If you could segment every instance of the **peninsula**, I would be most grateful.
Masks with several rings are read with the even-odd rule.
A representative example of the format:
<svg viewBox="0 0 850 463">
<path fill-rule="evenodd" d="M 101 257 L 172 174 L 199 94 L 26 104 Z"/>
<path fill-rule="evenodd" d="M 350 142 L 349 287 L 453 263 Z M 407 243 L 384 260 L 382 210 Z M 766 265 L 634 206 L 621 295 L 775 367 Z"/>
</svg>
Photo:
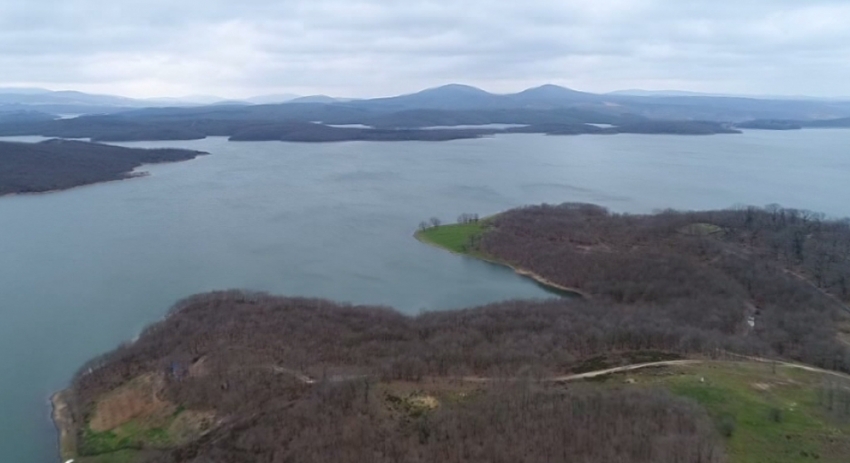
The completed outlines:
<svg viewBox="0 0 850 463">
<path fill-rule="evenodd" d="M 178 149 L 135 149 L 78 141 L 54 139 L 38 143 L 22 143 L 0 142 L 0 164 L 3 168 L 0 172 L 0 196 L 10 194 L 37 193 L 68 189 L 79 186 L 102 182 L 127 179 L 140 176 L 133 170 L 145 164 L 150 164 L 190 160 L 208 153 Z"/>
<path fill-rule="evenodd" d="M 67 389 L 54 397 L 55 417 L 62 435 L 62 457 L 80 462 L 102 462 L 375 461 L 532 461 L 571 457 L 590 462 L 746 462 L 761 458 L 795 463 L 802 453 L 823 462 L 845 462 L 850 426 L 848 323 L 845 253 L 850 239 L 848 224 L 805 211 L 778 208 L 620 215 L 586 203 L 520 208 L 481 221 L 466 213 L 458 225 L 424 224 L 418 237 L 457 252 L 497 260 L 563 287 L 577 288 L 591 297 L 507 302 L 462 310 L 406 316 L 384 307 L 342 305 L 325 300 L 281 297 L 242 291 L 206 293 L 179 302 L 164 320 L 147 328 L 138 339 L 83 365 Z"/>
</svg>

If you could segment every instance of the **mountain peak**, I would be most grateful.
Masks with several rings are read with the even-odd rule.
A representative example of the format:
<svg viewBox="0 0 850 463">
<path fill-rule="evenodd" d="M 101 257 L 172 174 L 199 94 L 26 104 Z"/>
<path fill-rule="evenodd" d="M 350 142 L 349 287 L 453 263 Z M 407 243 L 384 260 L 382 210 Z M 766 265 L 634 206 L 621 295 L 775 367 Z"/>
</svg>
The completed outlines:
<svg viewBox="0 0 850 463">
<path fill-rule="evenodd" d="M 543 96 L 564 95 L 571 95 L 584 93 L 564 87 L 552 84 L 545 84 L 540 86 L 527 89 L 519 93 L 519 95 L 539 95 Z"/>
<path fill-rule="evenodd" d="M 449 92 L 457 94 L 469 94 L 490 95 L 486 91 L 476 87 L 462 84 L 454 83 L 424 90 L 418 93 L 449 93 Z"/>
</svg>

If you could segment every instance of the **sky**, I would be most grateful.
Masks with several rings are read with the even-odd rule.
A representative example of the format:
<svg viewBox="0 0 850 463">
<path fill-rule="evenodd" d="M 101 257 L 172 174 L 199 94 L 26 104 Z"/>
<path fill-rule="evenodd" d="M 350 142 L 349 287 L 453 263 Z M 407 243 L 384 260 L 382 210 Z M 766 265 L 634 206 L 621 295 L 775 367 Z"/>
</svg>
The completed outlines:
<svg viewBox="0 0 850 463">
<path fill-rule="evenodd" d="M 0 0 L 0 87 L 41 87 L 141 97 L 207 95 L 235 98 L 269 94 L 327 94 L 340 97 L 370 97 L 402 94 L 457 81 L 504 94 L 548 82 L 594 93 L 633 88 L 759 95 L 850 96 L 850 0 L 837 0 L 238 0 Z"/>
</svg>

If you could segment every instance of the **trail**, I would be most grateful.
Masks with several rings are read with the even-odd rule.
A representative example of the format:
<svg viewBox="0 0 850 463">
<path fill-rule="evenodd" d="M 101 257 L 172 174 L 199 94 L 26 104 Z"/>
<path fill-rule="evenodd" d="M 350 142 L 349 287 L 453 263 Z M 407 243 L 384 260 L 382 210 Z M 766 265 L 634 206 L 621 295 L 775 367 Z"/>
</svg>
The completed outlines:
<svg viewBox="0 0 850 463">
<path fill-rule="evenodd" d="M 565 375 L 554 376 L 540 379 L 539 381 L 546 382 L 566 382 L 584 379 L 589 379 L 605 375 L 655 367 L 670 366 L 683 366 L 703 363 L 703 360 L 671 360 L 639 364 L 635 364 L 580 373 Z M 468 376 L 461 379 L 468 382 L 491 382 L 508 380 L 508 381 L 520 379 L 515 377 L 509 378 L 504 378 L 484 377 Z"/>
<path fill-rule="evenodd" d="M 580 373 L 553 376 L 537 379 L 541 382 L 568 382 L 595 378 L 608 375 L 658 367 L 678 367 L 717 362 L 722 363 L 724 361 L 695 359 L 687 359 L 683 360 L 671 360 L 628 365 Z M 764 358 L 746 356 L 728 353 L 726 354 L 744 361 L 766 364 L 774 364 L 782 367 L 802 370 L 850 380 L 850 374 L 830 370 L 797 363 L 773 360 Z M 277 366 L 270 366 L 274 372 L 292 376 L 303 383 L 310 385 L 318 383 L 318 381 L 293 369 Z M 465 382 L 485 383 L 503 381 L 519 381 L 520 377 L 489 377 L 468 376 L 459 378 L 432 378 L 436 379 L 458 379 Z M 368 378 L 370 375 L 351 375 L 347 376 L 335 376 L 327 379 L 331 382 L 339 382 L 350 381 Z"/>
<path fill-rule="evenodd" d="M 704 362 L 701 360 L 672 360 L 670 361 L 663 361 L 630 365 L 583 373 L 559 376 L 545 379 L 544 381 L 553 382 L 565 382 L 585 379 L 589 379 L 610 374 L 625 372 L 655 367 L 668 366 L 682 366 L 698 364 Z"/>
<path fill-rule="evenodd" d="M 832 370 L 815 367 L 808 365 L 790 362 L 774 360 L 758 357 L 753 357 L 730 353 L 725 354 L 737 358 L 744 360 L 758 363 L 773 364 L 780 366 L 829 375 L 832 376 L 850 380 L 850 374 L 847 374 Z"/>
</svg>

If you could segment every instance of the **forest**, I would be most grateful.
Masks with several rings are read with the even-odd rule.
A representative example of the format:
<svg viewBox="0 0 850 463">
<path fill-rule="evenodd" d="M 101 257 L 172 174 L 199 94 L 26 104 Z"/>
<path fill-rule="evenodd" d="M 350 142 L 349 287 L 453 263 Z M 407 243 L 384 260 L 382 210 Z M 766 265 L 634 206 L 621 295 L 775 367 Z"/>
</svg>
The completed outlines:
<svg viewBox="0 0 850 463">
<path fill-rule="evenodd" d="M 737 348 L 736 341 L 722 334 L 652 319 L 654 313 L 578 301 L 512 302 L 472 309 L 407 317 L 387 308 L 341 305 L 322 300 L 275 297 L 259 293 L 228 291 L 195 296 L 176 305 L 166 319 L 146 329 L 137 340 L 84 365 L 75 378 L 68 401 L 76 423 L 97 423 L 105 399 L 149 374 L 162 378 L 157 400 L 178 405 L 185 410 L 212 411 L 220 419 L 215 429 L 194 441 L 148 453 L 150 461 L 319 461 L 550 461 L 574 455 L 590 462 L 627 461 L 633 462 L 726 461 L 718 433 L 701 408 L 661 391 L 601 391 L 583 387 L 565 389 L 543 386 L 532 379 L 549 373 L 586 370 L 604 363 L 599 353 L 617 353 L 606 361 L 628 363 L 640 358 L 679 358 L 674 352 L 715 352 L 718 347 Z M 466 376 L 505 378 L 486 387 L 477 387 L 441 400 L 444 405 L 427 413 L 392 395 L 390 386 L 400 381 L 423 385 L 456 382 Z M 82 456 L 105 450 L 84 425 L 78 428 Z M 127 441 L 124 448 L 146 447 Z M 519 375 L 530 382 L 511 381 Z"/>
<path fill-rule="evenodd" d="M 698 212 L 662 211 L 649 215 L 616 214 L 590 203 L 521 207 L 484 220 L 467 213 L 459 219 L 484 231 L 469 241 L 467 251 L 532 272 L 588 295 L 536 301 L 510 301 L 474 308 L 407 316 L 387 307 L 361 306 L 235 290 L 196 295 L 176 304 L 163 320 L 145 329 L 137 339 L 82 365 L 63 397 L 80 462 L 91 456 L 132 452 L 133 462 L 448 461 L 729 462 L 728 439 L 735 433 L 735 423 L 663 388 L 563 383 L 557 378 L 619 366 L 683 359 L 724 363 L 734 359 L 760 359 L 769 365 L 791 360 L 839 372 L 850 372 L 847 338 L 850 223 L 810 212 L 774 206 Z M 850 398 L 838 378 L 818 390 L 817 403 L 840 421 L 850 414 Z M 764 422 L 781 423 L 786 412 L 768 399 Z M 658 378 L 677 374 L 660 370 L 648 376 Z M 438 219 L 423 227 L 441 227 Z M 700 392 L 694 398 L 714 400 Z"/>
<path fill-rule="evenodd" d="M 535 273 L 559 285 L 579 289 L 603 301 L 626 305 L 645 304 L 666 312 L 671 319 L 765 343 L 777 355 L 828 368 L 850 371 L 850 356 L 846 343 L 841 340 L 850 310 L 850 221 L 826 219 L 822 214 L 776 206 L 697 212 L 662 211 L 651 215 L 614 214 L 597 206 L 582 203 L 520 208 L 495 216 L 486 232 L 470 245 L 483 253 Z"/>
<path fill-rule="evenodd" d="M 473 138 L 478 138 L 484 135 L 496 133 L 491 130 L 443 129 L 426 130 L 353 128 L 345 127 L 335 127 L 309 122 L 290 121 L 292 122 L 254 126 L 239 130 L 230 137 L 229 141 L 269 141 L 314 142 L 360 141 L 444 141 Z"/>
<path fill-rule="evenodd" d="M 370 141 L 441 141 L 477 137 L 499 133 L 539 133 L 555 135 L 637 133 L 642 134 L 668 134 L 701 135 L 739 132 L 723 123 L 697 120 L 670 120 L 650 119 L 630 114 L 608 113 L 577 108 L 535 109 L 524 108 L 502 109 L 411 109 L 396 111 L 311 103 L 225 107 L 179 108 L 152 108 L 105 115 L 89 115 L 68 119 L 46 119 L 42 117 L 10 117 L 0 119 L 0 136 L 32 135 L 65 138 L 85 138 L 98 141 L 192 140 L 213 136 L 225 136 L 234 141 L 279 141 L 302 142 Z M 431 127 L 451 127 L 490 124 L 511 124 L 525 127 L 510 129 L 479 128 L 473 129 L 427 129 Z M 603 129 L 589 124 L 606 124 L 612 126 Z M 361 125 L 366 127 L 334 127 L 334 125 Z"/>
<path fill-rule="evenodd" d="M 207 153 L 177 149 L 137 149 L 120 147 L 77 141 L 53 139 L 38 143 L 22 143 L 0 142 L 0 164 L 3 168 L 0 172 L 0 195 L 19 193 L 33 193 L 67 189 L 88 184 L 129 178 L 133 176 L 132 171 L 143 164 L 184 161 Z"/>
</svg>

